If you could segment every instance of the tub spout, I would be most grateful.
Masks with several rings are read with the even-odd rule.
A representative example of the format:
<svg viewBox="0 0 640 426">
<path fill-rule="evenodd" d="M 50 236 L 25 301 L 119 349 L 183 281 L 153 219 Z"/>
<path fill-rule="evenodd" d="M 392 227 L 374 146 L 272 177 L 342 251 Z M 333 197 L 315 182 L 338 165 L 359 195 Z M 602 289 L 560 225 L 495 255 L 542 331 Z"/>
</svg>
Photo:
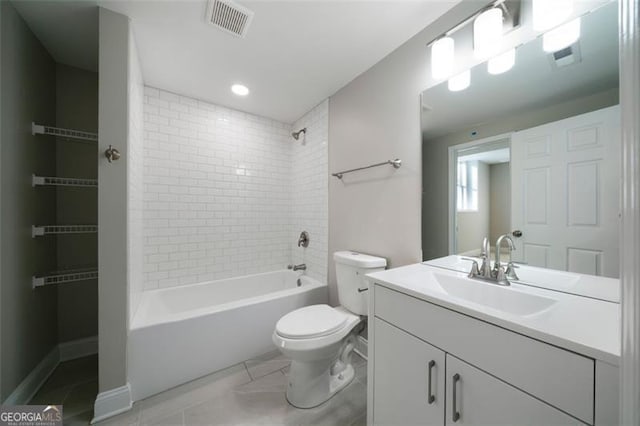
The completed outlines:
<svg viewBox="0 0 640 426">
<path fill-rule="evenodd" d="M 300 270 L 305 271 L 307 267 L 306 268 L 306 264 L 302 263 L 304 264 L 295 265 L 291 264 L 286 267 L 291 270 L 296 271 Z"/>
</svg>

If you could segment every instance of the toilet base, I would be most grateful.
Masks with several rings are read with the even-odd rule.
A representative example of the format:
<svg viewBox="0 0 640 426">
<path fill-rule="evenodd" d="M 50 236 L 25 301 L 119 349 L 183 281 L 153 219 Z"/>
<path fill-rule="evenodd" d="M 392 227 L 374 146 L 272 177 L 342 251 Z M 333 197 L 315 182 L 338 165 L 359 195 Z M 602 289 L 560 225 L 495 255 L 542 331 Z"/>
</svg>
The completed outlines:
<svg viewBox="0 0 640 426">
<path fill-rule="evenodd" d="M 290 379 L 287 389 L 286 396 L 287 400 L 292 406 L 303 409 L 312 408 L 320 405 L 327 401 L 352 382 L 355 376 L 355 372 L 353 366 L 349 363 L 341 372 L 331 375 L 331 364 L 318 376 L 312 377 L 314 370 L 313 368 L 309 369 L 309 363 L 302 365 L 294 361 L 291 365 L 289 375 Z M 295 377 L 299 380 L 290 380 Z"/>
</svg>

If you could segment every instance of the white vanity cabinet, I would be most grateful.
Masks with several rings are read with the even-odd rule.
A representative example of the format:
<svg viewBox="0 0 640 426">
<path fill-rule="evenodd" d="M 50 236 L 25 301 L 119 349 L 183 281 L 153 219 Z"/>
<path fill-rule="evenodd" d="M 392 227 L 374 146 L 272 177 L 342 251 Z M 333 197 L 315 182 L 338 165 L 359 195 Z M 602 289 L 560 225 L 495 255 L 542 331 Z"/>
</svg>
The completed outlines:
<svg viewBox="0 0 640 426">
<path fill-rule="evenodd" d="M 602 383 L 615 388 L 617 368 L 599 369 L 596 360 L 412 296 L 377 283 L 372 286 L 372 297 L 370 306 L 369 424 L 384 425 L 526 425 L 616 424 L 615 397 L 599 391 Z M 607 380 L 596 381 L 602 371 Z"/>
<path fill-rule="evenodd" d="M 420 424 L 443 425 L 445 412 L 445 353 L 421 340 L 377 318 L 375 327 L 377 343 L 375 355 L 377 361 L 375 367 L 375 394 L 377 399 L 385 402 L 374 406 L 376 425 L 415 425 Z"/>
<path fill-rule="evenodd" d="M 446 368 L 447 372 L 446 385 L 447 390 L 446 407 L 446 424 L 473 425 L 577 425 L 584 424 L 572 417 L 488 374 L 452 356 L 447 354 Z"/>
</svg>

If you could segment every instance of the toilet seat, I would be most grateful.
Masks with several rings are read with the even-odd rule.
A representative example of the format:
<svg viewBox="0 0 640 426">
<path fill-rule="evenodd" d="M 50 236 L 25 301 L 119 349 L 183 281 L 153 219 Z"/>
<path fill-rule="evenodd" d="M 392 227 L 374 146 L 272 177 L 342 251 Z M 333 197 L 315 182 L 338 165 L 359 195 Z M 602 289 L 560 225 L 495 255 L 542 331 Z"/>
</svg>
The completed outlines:
<svg viewBox="0 0 640 426">
<path fill-rule="evenodd" d="M 319 305 L 312 305 L 295 310 L 283 316 L 276 324 L 276 333 L 282 337 L 292 339 L 311 339 L 329 335 L 343 328 L 348 318 L 345 314 L 325 304 Z"/>
<path fill-rule="evenodd" d="M 275 345 L 281 350 L 285 349 L 289 351 L 307 351 L 330 347 L 339 342 L 352 331 L 355 326 L 360 322 L 360 317 L 351 313 L 342 307 L 338 307 L 334 308 L 327 305 L 311 305 L 291 312 L 283 317 L 276 325 L 272 338 Z M 318 331 L 318 329 L 312 330 L 310 326 L 306 331 L 302 331 L 307 324 L 301 324 L 299 335 L 315 331 L 318 335 L 311 337 L 297 337 L 295 338 L 283 336 L 280 332 L 294 334 L 295 330 L 291 328 L 282 330 L 282 325 L 281 321 L 286 317 L 292 318 L 301 322 L 308 321 L 312 322 L 309 314 L 317 309 L 324 310 L 325 315 L 334 321 L 332 328 L 327 323 L 323 332 Z M 323 306 L 323 308 L 308 309 L 316 306 Z M 339 318 L 344 319 L 340 325 L 335 324 L 340 322 Z M 325 312 L 331 309 L 332 313 Z"/>
</svg>

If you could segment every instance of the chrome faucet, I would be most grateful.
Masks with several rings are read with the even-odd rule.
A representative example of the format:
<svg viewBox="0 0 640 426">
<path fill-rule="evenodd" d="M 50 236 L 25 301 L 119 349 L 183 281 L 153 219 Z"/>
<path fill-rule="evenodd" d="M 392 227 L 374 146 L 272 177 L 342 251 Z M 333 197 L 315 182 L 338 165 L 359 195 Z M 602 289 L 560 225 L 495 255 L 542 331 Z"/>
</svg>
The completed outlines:
<svg viewBox="0 0 640 426">
<path fill-rule="evenodd" d="M 482 277 L 487 278 L 491 278 L 490 255 L 490 248 L 489 239 L 486 237 L 484 237 L 482 245 L 482 249 L 480 258 L 482 259 L 482 265 L 480 266 L 479 273 Z"/>
<path fill-rule="evenodd" d="M 287 268 L 294 271 L 303 270 L 301 271 L 306 271 L 307 268 L 305 263 L 302 264 L 297 265 L 289 264 Z"/>
<path fill-rule="evenodd" d="M 497 277 L 502 273 L 503 274 L 502 279 L 514 280 L 518 280 L 512 260 L 512 253 L 515 249 L 515 245 L 509 234 L 505 234 L 500 236 L 497 240 L 496 245 L 496 255 L 494 267 L 494 270 Z M 502 242 L 506 240 L 507 241 L 509 250 L 509 261 L 505 272 L 502 266 L 500 259 L 500 254 Z"/>
<path fill-rule="evenodd" d="M 510 285 L 509 280 L 518 280 L 511 258 L 511 252 L 515 249 L 515 245 L 509 235 L 505 234 L 500 236 L 497 240 L 495 250 L 496 250 L 494 266 L 491 270 L 490 261 L 490 248 L 487 236 L 483 240 L 480 258 L 482 259 L 482 264 L 479 268 L 477 261 L 473 261 L 471 270 L 468 274 L 469 278 L 479 279 L 506 286 Z M 501 263 L 500 256 L 501 244 L 506 240 L 509 247 L 509 260 L 506 271 Z"/>
<path fill-rule="evenodd" d="M 302 231 L 300 235 L 297 243 L 298 247 L 304 247 L 304 248 L 308 247 L 310 239 L 309 240 L 309 235 L 307 231 Z"/>
</svg>

